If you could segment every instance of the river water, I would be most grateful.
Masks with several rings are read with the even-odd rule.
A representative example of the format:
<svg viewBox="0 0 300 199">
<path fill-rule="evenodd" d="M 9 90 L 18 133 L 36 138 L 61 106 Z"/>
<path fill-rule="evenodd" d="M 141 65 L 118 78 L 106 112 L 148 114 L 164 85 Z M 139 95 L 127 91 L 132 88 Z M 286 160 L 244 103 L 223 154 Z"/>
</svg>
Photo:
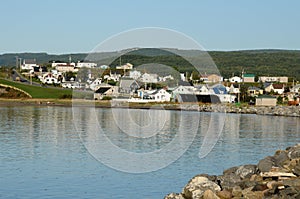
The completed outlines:
<svg viewBox="0 0 300 199">
<path fill-rule="evenodd" d="M 0 107 L 0 198 L 162 198 L 169 192 L 180 192 L 189 179 L 197 174 L 204 173 L 220 175 L 224 169 L 234 166 L 245 164 L 256 164 L 262 158 L 269 155 L 273 155 L 275 150 L 282 149 L 300 142 L 300 119 L 291 117 L 265 116 L 232 114 L 202 113 L 187 111 L 104 109 L 58 107 L 20 106 L 16 107 Z"/>
</svg>

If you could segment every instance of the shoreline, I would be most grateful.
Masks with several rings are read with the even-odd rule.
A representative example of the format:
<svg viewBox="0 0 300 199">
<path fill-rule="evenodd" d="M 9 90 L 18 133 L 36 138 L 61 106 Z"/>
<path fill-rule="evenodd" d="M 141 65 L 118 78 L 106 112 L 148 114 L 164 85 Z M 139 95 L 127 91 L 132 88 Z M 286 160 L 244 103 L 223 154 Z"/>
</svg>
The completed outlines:
<svg viewBox="0 0 300 199">
<path fill-rule="evenodd" d="M 39 99 L 35 98 L 19 99 L 14 99 L 0 98 L 0 107 L 17 106 L 49 106 L 72 107 L 73 105 L 80 106 L 86 106 L 98 108 L 121 108 L 144 109 L 173 110 L 182 111 L 189 111 L 210 112 L 223 113 L 246 114 L 253 114 L 262 115 L 279 116 L 296 117 L 300 117 L 300 106 L 285 106 L 281 105 L 273 106 L 256 106 L 244 105 L 238 106 L 234 104 L 206 104 L 184 103 L 181 104 L 177 103 L 150 103 L 146 104 L 130 103 L 122 103 L 115 105 L 110 102 L 112 101 L 100 101 L 90 100 L 74 99 L 76 100 L 68 99 Z"/>
</svg>

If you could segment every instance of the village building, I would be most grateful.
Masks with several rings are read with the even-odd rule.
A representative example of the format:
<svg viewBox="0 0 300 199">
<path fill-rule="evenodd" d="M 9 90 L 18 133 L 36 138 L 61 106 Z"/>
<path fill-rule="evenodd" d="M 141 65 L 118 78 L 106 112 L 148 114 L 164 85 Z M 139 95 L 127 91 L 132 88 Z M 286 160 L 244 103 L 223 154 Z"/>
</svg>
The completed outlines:
<svg viewBox="0 0 300 199">
<path fill-rule="evenodd" d="M 199 85 L 194 87 L 198 90 L 196 90 L 196 94 L 201 94 L 199 95 L 204 94 L 202 95 L 206 94 L 209 94 L 209 90 L 207 86 L 205 85 Z"/>
<path fill-rule="evenodd" d="M 60 64 L 56 65 L 56 70 L 63 73 L 68 72 L 78 72 L 78 68 L 77 68 L 72 64 L 65 64 L 67 65 L 63 64 Z"/>
<path fill-rule="evenodd" d="M 97 86 L 96 86 L 94 94 L 94 99 L 97 100 L 101 100 L 106 96 L 110 97 L 114 97 L 118 96 L 119 92 L 118 94 L 118 87 L 116 86 L 112 86 L 108 84 L 103 84 L 105 83 L 101 84 Z"/>
<path fill-rule="evenodd" d="M 21 70 L 32 70 L 36 67 L 40 67 L 39 66 L 36 62 L 36 59 L 25 59 L 24 58 L 23 63 L 21 66 Z"/>
<path fill-rule="evenodd" d="M 56 68 L 59 64 L 61 66 L 64 65 L 70 65 L 75 67 L 77 65 L 73 62 L 71 63 L 61 62 L 52 62 L 51 64 L 52 68 Z"/>
<path fill-rule="evenodd" d="M 140 71 L 134 70 L 129 72 L 129 77 L 136 80 L 140 78 L 142 75 Z"/>
<path fill-rule="evenodd" d="M 242 82 L 242 78 L 237 76 L 232 76 L 234 77 L 229 78 L 229 82 L 234 83 L 241 83 Z"/>
<path fill-rule="evenodd" d="M 151 91 L 145 92 L 141 95 L 143 95 L 142 98 L 146 99 L 150 102 L 154 101 L 155 102 L 167 102 L 171 101 L 171 94 L 164 89 L 162 88 L 163 89 L 159 89 L 152 92 Z"/>
<path fill-rule="evenodd" d="M 133 65 L 129 63 L 127 63 L 125 64 L 120 66 L 116 66 L 116 69 L 119 70 L 132 70 L 133 69 Z"/>
<path fill-rule="evenodd" d="M 243 74 L 242 81 L 242 82 L 247 83 L 254 83 L 255 81 L 255 75 L 253 74 Z"/>
<path fill-rule="evenodd" d="M 284 83 L 288 83 L 288 77 L 284 76 L 278 77 L 273 76 L 275 77 L 261 76 L 259 78 L 259 82 L 263 82 L 261 83 L 268 82 L 275 82 Z"/>
<path fill-rule="evenodd" d="M 206 75 L 201 75 L 200 77 L 200 81 L 203 81 L 205 83 L 219 83 L 223 81 L 223 77 L 219 75 L 215 74 L 210 74 L 208 75 L 204 74 Z"/>
<path fill-rule="evenodd" d="M 219 97 L 220 101 L 223 103 L 232 103 L 236 101 L 236 96 L 234 95 L 229 94 L 225 86 L 221 84 L 217 84 L 215 85 L 214 85 L 209 88 L 210 94 L 213 94 Z"/>
<path fill-rule="evenodd" d="M 125 95 L 130 95 L 137 92 L 137 91 L 140 87 L 140 85 L 136 80 L 128 78 L 121 78 L 120 81 L 119 89 L 119 93 Z"/>
<path fill-rule="evenodd" d="M 283 94 L 284 92 L 284 84 L 278 84 L 272 83 L 270 84 L 265 87 L 265 91 L 269 93 L 272 92 L 279 94 Z"/>
<path fill-rule="evenodd" d="M 155 74 L 144 73 L 139 79 L 141 82 L 146 83 L 157 83 L 158 81 L 158 76 L 159 75 Z"/>
<path fill-rule="evenodd" d="M 86 68 L 93 68 L 97 67 L 97 64 L 92 62 L 78 62 L 76 65 L 77 68 L 81 68 L 85 67 Z"/>
<path fill-rule="evenodd" d="M 254 97 L 260 95 L 264 94 L 263 93 L 263 89 L 253 86 L 249 86 L 251 87 L 248 87 L 247 92 L 248 95 Z"/>
<path fill-rule="evenodd" d="M 300 84 L 298 84 L 294 86 L 290 89 L 290 92 L 298 94 L 300 93 Z"/>
<path fill-rule="evenodd" d="M 276 97 L 265 95 L 261 95 L 263 96 L 259 96 L 256 98 L 255 105 L 258 106 L 276 106 L 277 101 Z"/>
<path fill-rule="evenodd" d="M 228 87 L 228 92 L 231 94 L 239 94 L 240 92 L 239 85 L 237 84 L 231 84 L 229 88 Z"/>
<path fill-rule="evenodd" d="M 89 86 L 90 89 L 94 91 L 96 90 L 99 85 L 101 85 L 102 81 L 102 79 L 100 78 L 96 78 Z"/>
</svg>

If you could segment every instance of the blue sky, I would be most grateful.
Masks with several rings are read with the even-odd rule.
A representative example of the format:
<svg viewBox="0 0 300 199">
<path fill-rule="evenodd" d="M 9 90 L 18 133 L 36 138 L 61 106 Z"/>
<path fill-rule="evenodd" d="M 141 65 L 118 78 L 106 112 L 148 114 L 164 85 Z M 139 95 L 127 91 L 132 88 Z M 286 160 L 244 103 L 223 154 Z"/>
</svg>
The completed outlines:
<svg viewBox="0 0 300 199">
<path fill-rule="evenodd" d="M 120 32 L 135 28 L 148 27 L 159 27 L 172 29 L 183 33 L 193 38 L 207 50 L 224 50 L 257 49 L 300 49 L 300 11 L 300 1 L 294 0 L 285 1 L 269 0 L 250 0 L 246 1 L 238 0 L 192 0 L 188 1 L 162 0 L 104 0 L 88 0 L 84 1 L 74 0 L 54 0 L 50 1 L 32 0 L 1 0 L 0 5 L 1 10 L 0 15 L 1 32 L 0 43 L 0 53 L 19 52 L 44 52 L 61 54 L 65 53 L 90 52 L 95 46 L 109 37 Z"/>
</svg>

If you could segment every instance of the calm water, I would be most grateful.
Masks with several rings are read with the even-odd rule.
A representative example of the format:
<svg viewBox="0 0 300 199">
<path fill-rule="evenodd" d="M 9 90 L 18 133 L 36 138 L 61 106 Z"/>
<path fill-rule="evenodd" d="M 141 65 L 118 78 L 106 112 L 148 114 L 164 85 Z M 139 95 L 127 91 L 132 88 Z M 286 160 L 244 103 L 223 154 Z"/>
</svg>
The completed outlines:
<svg viewBox="0 0 300 199">
<path fill-rule="evenodd" d="M 221 174 L 224 169 L 232 166 L 244 164 L 256 164 L 258 160 L 268 155 L 272 155 L 276 149 L 282 149 L 300 142 L 300 118 L 292 118 L 249 115 L 227 114 L 224 119 L 225 124 L 222 133 L 210 138 L 218 138 L 215 146 L 205 158 L 199 159 L 199 150 L 210 128 L 209 124 L 216 126 L 222 122 L 217 114 L 189 112 L 154 110 L 150 111 L 144 110 L 131 111 L 128 117 L 124 110 L 116 109 L 97 109 L 94 113 L 89 109 L 81 109 L 77 112 L 68 107 L 27 107 L 0 107 L 0 198 L 161 198 L 169 192 L 180 192 L 182 188 L 190 178 L 199 173 Z M 145 153 L 157 150 L 162 150 L 175 139 L 179 138 L 175 148 L 170 156 L 180 152 L 186 143 L 193 141 L 188 149 L 179 159 L 161 170 L 145 173 L 127 173 L 110 168 L 109 162 L 101 161 L 100 155 L 109 155 L 114 156 L 114 152 L 110 151 L 95 129 L 92 127 L 95 115 L 103 133 L 113 145 L 133 153 Z M 123 170 L 127 170 L 126 164 L 132 164 L 133 170 L 145 169 L 145 165 L 129 163 L 122 155 Z M 162 161 L 168 160 L 169 155 L 162 157 Z M 99 143 L 99 149 L 92 146 Z M 193 132 L 197 133 L 194 138 Z M 212 121 L 214 117 L 218 118 Z"/>
</svg>

